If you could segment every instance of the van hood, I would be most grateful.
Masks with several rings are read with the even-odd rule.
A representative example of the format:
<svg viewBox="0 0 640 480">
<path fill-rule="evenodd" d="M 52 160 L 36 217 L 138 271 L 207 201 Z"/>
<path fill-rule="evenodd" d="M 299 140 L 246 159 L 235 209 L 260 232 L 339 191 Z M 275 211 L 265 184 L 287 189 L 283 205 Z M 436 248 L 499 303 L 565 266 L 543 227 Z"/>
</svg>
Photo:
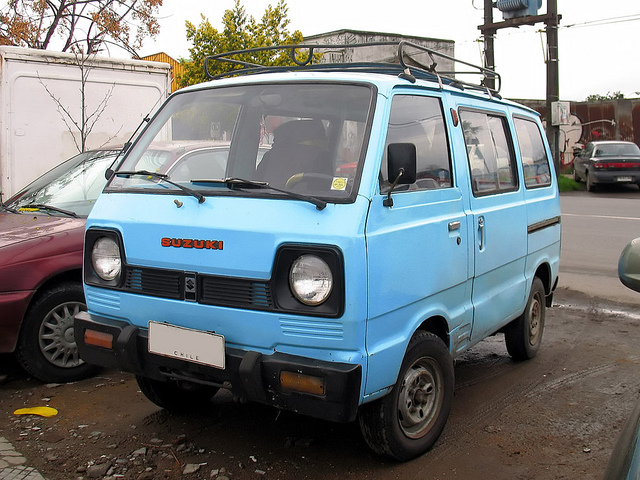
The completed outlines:
<svg viewBox="0 0 640 480">
<path fill-rule="evenodd" d="M 176 206 L 173 195 L 153 195 L 105 192 L 99 198 L 91 212 L 87 224 L 88 229 L 116 230 L 121 234 L 127 265 L 196 272 L 206 274 L 259 279 L 266 279 L 271 276 L 275 254 L 279 247 L 286 244 L 329 245 L 344 250 L 354 243 L 364 241 L 364 220 L 368 206 L 366 199 L 362 199 L 351 205 L 330 204 L 321 211 L 308 202 L 292 200 L 237 197 L 208 197 L 202 205 L 193 197 L 180 197 L 180 207 Z"/>
<path fill-rule="evenodd" d="M 84 228 L 85 219 L 54 216 L 40 215 L 29 213 L 18 214 L 7 212 L 0 212 L 0 248 L 6 247 L 18 243 L 36 239 L 40 237 L 51 237 L 71 230 Z"/>
</svg>

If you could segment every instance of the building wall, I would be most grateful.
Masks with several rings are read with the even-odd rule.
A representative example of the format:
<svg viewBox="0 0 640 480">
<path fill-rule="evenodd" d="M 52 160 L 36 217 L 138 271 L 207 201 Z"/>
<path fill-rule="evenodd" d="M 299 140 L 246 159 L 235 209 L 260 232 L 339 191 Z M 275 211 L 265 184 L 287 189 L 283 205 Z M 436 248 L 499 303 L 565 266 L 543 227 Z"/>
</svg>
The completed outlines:
<svg viewBox="0 0 640 480">
<path fill-rule="evenodd" d="M 634 142 L 640 146 L 640 98 L 588 102 L 571 102 L 571 117 L 569 125 L 561 125 L 560 146 L 563 166 L 571 163 L 573 158 L 573 150 L 576 145 L 584 145 L 590 141 L 601 140 L 621 140 Z M 541 100 L 515 100 L 536 110 L 545 118 L 547 110 L 545 101 Z"/>
<path fill-rule="evenodd" d="M 395 42 L 406 41 L 426 47 L 454 58 L 455 46 L 454 41 L 448 40 L 383 33 L 351 30 L 339 30 L 337 31 L 306 37 L 305 43 L 334 45 L 379 42 Z M 325 53 L 320 62 L 333 63 L 374 62 L 389 62 L 398 63 L 398 50 L 397 46 L 390 45 L 388 46 L 373 46 L 365 48 L 344 49 L 334 53 Z M 437 57 L 438 72 L 453 72 L 454 68 L 452 61 Z M 425 65 L 431 65 L 432 61 L 427 53 L 423 52 L 412 56 L 421 63 Z"/>
</svg>

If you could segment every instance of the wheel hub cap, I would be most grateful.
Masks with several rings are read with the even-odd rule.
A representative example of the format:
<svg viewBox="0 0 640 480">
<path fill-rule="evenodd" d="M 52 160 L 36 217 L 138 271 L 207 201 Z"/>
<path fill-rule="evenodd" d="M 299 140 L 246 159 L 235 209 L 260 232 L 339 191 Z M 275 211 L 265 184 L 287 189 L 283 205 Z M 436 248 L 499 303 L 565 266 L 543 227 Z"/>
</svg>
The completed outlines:
<svg viewBox="0 0 640 480">
<path fill-rule="evenodd" d="M 439 387 L 441 383 L 437 368 L 424 361 L 418 362 L 408 371 L 403 381 L 398 401 L 398 416 L 402 430 L 409 438 L 419 438 L 430 429 L 441 407 L 442 395 Z"/>
<path fill-rule="evenodd" d="M 74 334 L 74 317 L 77 313 L 86 308 L 84 304 L 76 302 L 68 302 L 58 306 L 49 312 L 44 319 L 40 328 L 39 337 L 39 343 L 40 349 L 46 359 L 55 366 L 66 368 L 72 368 L 84 363 L 79 357 Z"/>
</svg>

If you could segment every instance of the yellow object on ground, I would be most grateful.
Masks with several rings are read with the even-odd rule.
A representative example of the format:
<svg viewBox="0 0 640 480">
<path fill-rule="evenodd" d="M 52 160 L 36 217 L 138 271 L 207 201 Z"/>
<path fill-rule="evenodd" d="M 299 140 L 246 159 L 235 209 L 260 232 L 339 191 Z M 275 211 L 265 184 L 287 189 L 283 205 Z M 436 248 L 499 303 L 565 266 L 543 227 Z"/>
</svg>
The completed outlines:
<svg viewBox="0 0 640 480">
<path fill-rule="evenodd" d="M 14 415 L 24 415 L 29 414 L 36 415 L 44 417 L 50 417 L 55 416 L 59 413 L 55 408 L 43 406 L 44 407 L 36 407 L 24 408 L 18 409 L 14 411 Z"/>
</svg>

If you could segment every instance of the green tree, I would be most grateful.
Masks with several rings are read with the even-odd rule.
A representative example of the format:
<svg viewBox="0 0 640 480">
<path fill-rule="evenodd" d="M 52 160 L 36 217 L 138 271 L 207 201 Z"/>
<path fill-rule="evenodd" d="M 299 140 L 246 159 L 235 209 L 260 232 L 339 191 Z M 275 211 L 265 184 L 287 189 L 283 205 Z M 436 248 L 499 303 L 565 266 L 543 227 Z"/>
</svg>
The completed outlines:
<svg viewBox="0 0 640 480">
<path fill-rule="evenodd" d="M 618 92 L 611 93 L 609 92 L 605 95 L 596 94 L 590 95 L 586 98 L 586 101 L 590 102 L 599 101 L 616 100 L 620 99 L 624 99 L 624 94 L 620 93 L 622 92 L 616 91 Z"/>
<path fill-rule="evenodd" d="M 186 21 L 187 39 L 194 45 L 189 49 L 190 55 L 190 60 L 181 59 L 181 63 L 185 66 L 185 72 L 177 79 L 181 87 L 207 81 L 204 71 L 204 59 L 208 56 L 230 51 L 287 44 L 296 44 L 303 41 L 303 34 L 297 30 L 292 33 L 287 29 L 290 21 L 287 17 L 288 9 L 284 0 L 280 0 L 276 7 L 268 6 L 260 22 L 247 15 L 239 0 L 235 0 L 235 5 L 233 9 L 225 11 L 222 20 L 223 28 L 221 32 L 215 29 L 204 15 L 201 15 L 201 24 L 197 27 L 190 22 Z M 293 63 L 286 52 L 278 51 L 274 52 L 262 52 L 235 57 L 236 59 L 266 65 L 289 65 Z M 209 66 L 209 71 L 214 74 L 226 72 L 240 67 L 227 63 L 218 62 Z"/>
</svg>

